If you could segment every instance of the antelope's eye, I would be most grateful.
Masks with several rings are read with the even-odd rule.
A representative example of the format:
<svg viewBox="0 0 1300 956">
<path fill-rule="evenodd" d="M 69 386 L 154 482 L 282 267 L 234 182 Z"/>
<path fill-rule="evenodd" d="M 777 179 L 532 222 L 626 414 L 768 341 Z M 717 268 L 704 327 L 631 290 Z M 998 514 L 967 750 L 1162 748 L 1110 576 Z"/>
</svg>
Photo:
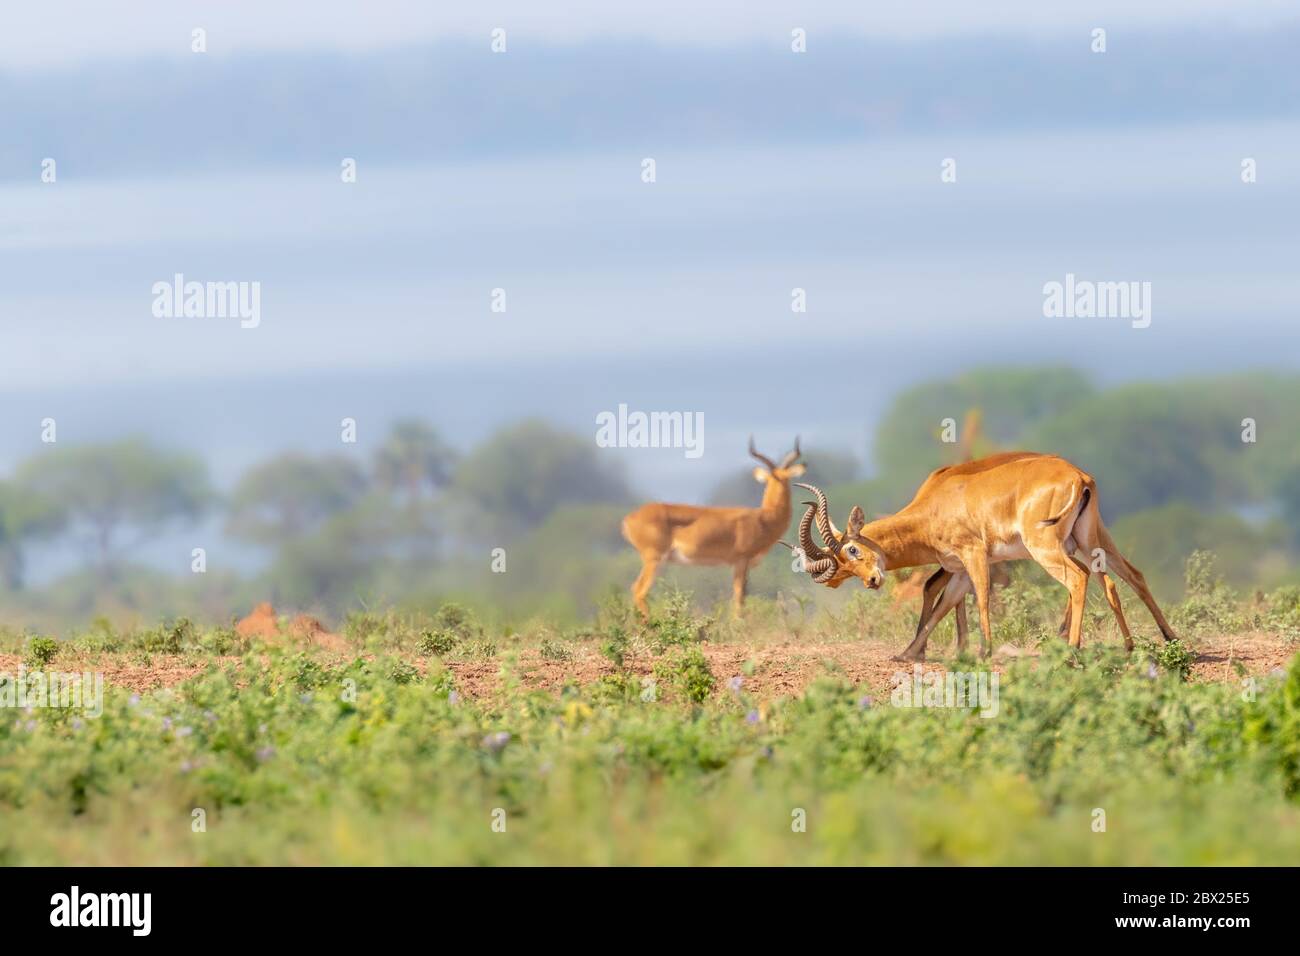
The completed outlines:
<svg viewBox="0 0 1300 956">
<path fill-rule="evenodd" d="M 851 558 L 857 559 L 861 557 L 861 551 L 855 546 L 851 545 L 846 549 Z"/>
</svg>

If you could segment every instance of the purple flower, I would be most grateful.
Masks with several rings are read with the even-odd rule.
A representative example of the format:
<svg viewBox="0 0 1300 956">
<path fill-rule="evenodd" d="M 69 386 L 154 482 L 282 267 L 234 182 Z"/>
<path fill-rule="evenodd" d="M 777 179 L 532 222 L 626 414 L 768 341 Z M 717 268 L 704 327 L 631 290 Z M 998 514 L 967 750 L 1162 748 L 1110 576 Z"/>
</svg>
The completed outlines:
<svg viewBox="0 0 1300 956">
<path fill-rule="evenodd" d="M 744 684 L 744 678 L 738 675 L 732 677 L 728 682 L 728 688 L 733 693 L 739 693 Z"/>
<path fill-rule="evenodd" d="M 750 710 L 745 717 L 745 722 L 751 725 L 755 725 L 760 721 L 760 716 L 757 710 Z"/>
<path fill-rule="evenodd" d="M 1146 676 L 1151 679 L 1155 679 L 1157 677 L 1158 671 L 1155 663 L 1150 663 L 1147 670 Z"/>
<path fill-rule="evenodd" d="M 508 743 L 511 739 L 511 733 L 502 731 L 486 735 L 482 740 L 482 746 L 490 751 L 494 753 L 499 753 Z"/>
<path fill-rule="evenodd" d="M 268 745 L 261 748 L 256 751 L 256 757 L 259 762 L 266 762 L 276 755 L 275 747 Z"/>
<path fill-rule="evenodd" d="M 164 717 L 162 720 L 162 729 L 167 730 L 171 729 L 172 725 L 172 721 L 170 717 Z"/>
<path fill-rule="evenodd" d="M 454 689 L 448 693 L 448 702 L 452 705 L 458 704 L 462 696 Z"/>
<path fill-rule="evenodd" d="M 80 730 L 84 725 L 83 721 L 79 718 L 74 718 L 71 722 L 72 730 Z"/>
<path fill-rule="evenodd" d="M 132 706 L 137 706 L 140 702 L 141 698 L 138 693 L 133 693 L 129 699 L 129 704 Z"/>
<path fill-rule="evenodd" d="M 863 696 L 858 701 L 859 708 L 864 709 L 870 708 L 873 704 L 873 698 L 870 696 Z"/>
</svg>

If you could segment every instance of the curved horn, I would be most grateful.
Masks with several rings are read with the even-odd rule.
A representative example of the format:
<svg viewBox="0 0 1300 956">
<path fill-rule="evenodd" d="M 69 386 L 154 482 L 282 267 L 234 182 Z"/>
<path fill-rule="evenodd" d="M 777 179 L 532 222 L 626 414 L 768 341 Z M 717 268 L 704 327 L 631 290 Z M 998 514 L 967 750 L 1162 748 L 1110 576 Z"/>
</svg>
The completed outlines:
<svg viewBox="0 0 1300 956">
<path fill-rule="evenodd" d="M 801 519 L 798 528 L 798 538 L 800 546 L 805 555 L 806 562 L 810 560 L 820 560 L 831 556 L 825 551 L 815 543 L 811 533 L 811 528 L 816 512 L 816 504 L 812 502 L 802 502 L 809 507 Z"/>
<path fill-rule="evenodd" d="M 786 455 L 782 460 L 780 464 L 780 468 L 786 468 L 793 464 L 801 455 L 799 440 L 799 436 L 796 436 L 793 450 Z"/>
<path fill-rule="evenodd" d="M 813 573 L 813 582 L 820 584 L 826 584 L 834 577 L 838 570 L 838 564 L 831 558 L 827 558 L 820 562 L 814 562 L 811 564 L 807 565 L 808 570 Z M 818 566 L 823 564 L 827 566 L 823 569 Z"/>
<path fill-rule="evenodd" d="M 813 492 L 817 499 L 817 512 L 816 517 L 818 529 L 827 547 L 832 555 L 838 553 L 842 544 L 841 537 L 830 518 L 828 504 L 825 494 L 815 486 L 803 483 L 796 483 L 796 486 Z"/>
<path fill-rule="evenodd" d="M 814 576 L 814 580 L 818 583 L 825 583 L 833 575 L 834 571 L 838 569 L 838 565 L 833 558 L 826 557 L 810 561 L 805 551 L 804 569 Z M 777 541 L 792 552 L 803 551 L 783 540 Z"/>
<path fill-rule="evenodd" d="M 774 470 L 778 467 L 771 459 L 758 452 L 755 447 L 753 438 L 751 434 L 749 441 L 748 450 L 750 455 L 761 462 L 770 470 Z"/>
</svg>

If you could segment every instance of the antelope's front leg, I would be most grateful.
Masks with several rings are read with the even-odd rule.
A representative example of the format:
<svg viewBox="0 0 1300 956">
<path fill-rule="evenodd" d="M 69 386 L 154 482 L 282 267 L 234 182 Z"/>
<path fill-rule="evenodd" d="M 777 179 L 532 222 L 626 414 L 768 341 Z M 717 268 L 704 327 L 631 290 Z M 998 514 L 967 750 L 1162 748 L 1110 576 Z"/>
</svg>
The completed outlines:
<svg viewBox="0 0 1300 956">
<path fill-rule="evenodd" d="M 928 614 L 923 612 L 922 621 L 918 628 L 917 635 L 905 650 L 893 658 L 894 660 L 924 662 L 929 635 L 948 613 L 955 608 L 960 608 L 969 588 L 961 575 L 954 575 L 942 569 L 929 580 L 937 582 L 943 574 L 942 591 Z"/>
<path fill-rule="evenodd" d="M 981 631 L 981 655 L 987 658 L 992 656 L 992 640 L 990 606 L 990 585 L 988 555 L 982 551 L 969 553 L 963 556 L 963 563 L 970 578 L 977 602 Z"/>
<path fill-rule="evenodd" d="M 747 575 L 749 567 L 749 561 L 743 561 L 733 565 L 733 615 L 740 618 L 747 586 Z"/>
</svg>

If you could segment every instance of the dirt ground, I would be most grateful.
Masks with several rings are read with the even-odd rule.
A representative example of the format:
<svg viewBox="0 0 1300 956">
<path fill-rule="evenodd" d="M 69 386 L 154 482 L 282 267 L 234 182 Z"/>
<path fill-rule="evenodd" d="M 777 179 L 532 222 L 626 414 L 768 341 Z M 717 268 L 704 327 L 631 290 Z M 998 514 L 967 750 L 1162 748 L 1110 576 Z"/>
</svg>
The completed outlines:
<svg viewBox="0 0 1300 956">
<path fill-rule="evenodd" d="M 910 672 L 913 665 L 890 660 L 900 648 L 879 641 L 812 643 L 790 641 L 781 643 L 705 643 L 701 646 L 718 681 L 718 693 L 726 693 L 728 680 L 750 671 L 743 679 L 746 692 L 761 700 L 797 693 L 830 668 L 873 692 L 887 693 L 898 671 Z M 1240 681 L 1232 662 L 1239 662 L 1248 674 L 1259 675 L 1284 666 L 1300 648 L 1271 634 L 1254 633 L 1198 639 L 1192 673 L 1193 681 Z M 59 660 L 51 669 L 102 672 L 106 684 L 143 692 L 180 683 L 202 672 L 210 659 L 156 654 L 148 666 L 117 655 L 104 655 L 95 660 Z M 567 684 L 586 684 L 616 670 L 592 645 L 576 645 L 569 660 L 543 659 L 536 648 L 519 649 L 515 669 L 524 686 L 558 692 Z M 449 660 L 444 663 L 453 674 L 459 691 L 470 696 L 490 695 L 501 686 L 503 659 L 499 657 L 475 660 Z M 661 658 L 646 654 L 626 658 L 627 668 L 640 676 L 650 676 Z M 1030 656 L 1034 653 L 1004 647 L 994 658 L 995 669 L 1001 672 L 1013 657 Z M 17 655 L 0 655 L 0 673 L 15 674 L 22 660 Z M 942 657 L 949 649 L 931 647 L 932 660 L 923 665 L 925 671 L 945 669 Z M 429 662 L 422 658 L 411 658 L 411 662 L 423 671 Z M 341 657 L 336 651 L 322 650 L 326 657 Z"/>
<path fill-rule="evenodd" d="M 890 659 L 902 648 L 881 642 L 864 641 L 815 644 L 790 642 L 777 644 L 702 644 L 702 648 L 718 681 L 718 693 L 725 693 L 728 679 L 744 674 L 746 662 L 752 663 L 751 673 L 743 677 L 746 692 L 762 700 L 797 693 L 830 669 L 874 692 L 888 692 L 894 684 L 894 675 L 900 671 L 911 673 L 913 665 Z M 1239 661 L 1248 674 L 1260 675 L 1285 666 L 1300 648 L 1273 635 L 1251 634 L 1208 639 L 1199 643 L 1191 680 L 1239 682 L 1232 661 Z M 535 653 L 521 653 L 517 670 L 527 686 L 559 691 L 566 683 L 587 683 L 615 670 L 611 663 L 594 653 L 568 661 L 544 661 Z M 447 662 L 462 691 L 471 695 L 490 693 L 500 682 L 500 662 L 492 661 Z M 629 669 L 643 676 L 650 676 L 659 657 L 630 655 L 626 662 Z M 994 669 L 1000 672 L 1016 657 L 1034 657 L 1033 653 L 1005 647 L 994 656 Z M 932 650 L 931 659 L 922 665 L 924 671 L 946 670 L 941 656 Z"/>
</svg>

